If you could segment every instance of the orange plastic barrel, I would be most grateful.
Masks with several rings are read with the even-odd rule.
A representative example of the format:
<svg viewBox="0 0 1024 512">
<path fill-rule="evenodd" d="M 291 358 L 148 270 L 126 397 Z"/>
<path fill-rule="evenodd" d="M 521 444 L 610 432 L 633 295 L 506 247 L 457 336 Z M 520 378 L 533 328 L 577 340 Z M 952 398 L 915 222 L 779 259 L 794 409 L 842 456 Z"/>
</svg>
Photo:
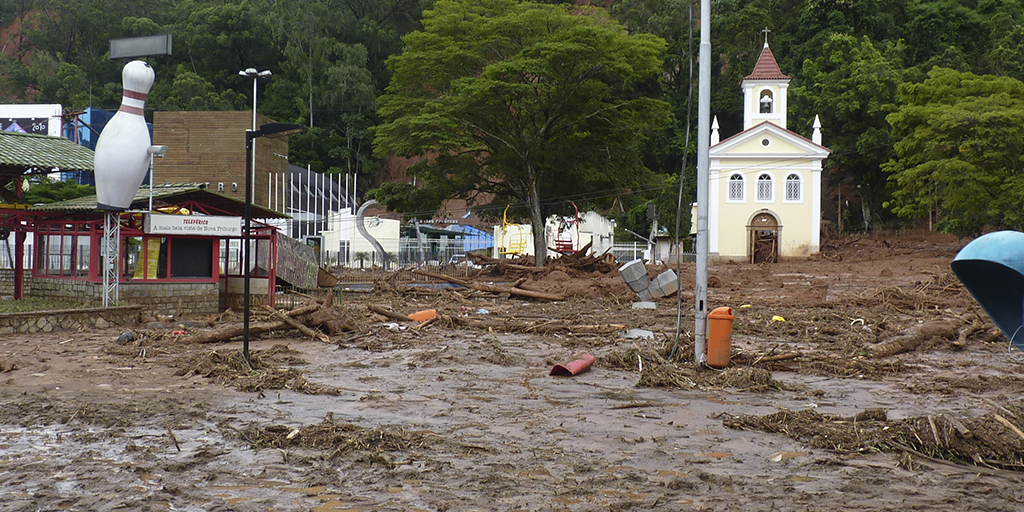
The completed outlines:
<svg viewBox="0 0 1024 512">
<path fill-rule="evenodd" d="M 707 365 L 716 368 L 725 368 L 730 362 L 732 324 L 736 317 L 732 313 L 732 307 L 720 307 L 713 310 L 708 316 Z"/>
<path fill-rule="evenodd" d="M 429 309 L 427 310 L 419 311 L 408 315 L 410 319 L 419 322 L 423 322 L 438 316 L 437 310 L 433 309 Z"/>
</svg>

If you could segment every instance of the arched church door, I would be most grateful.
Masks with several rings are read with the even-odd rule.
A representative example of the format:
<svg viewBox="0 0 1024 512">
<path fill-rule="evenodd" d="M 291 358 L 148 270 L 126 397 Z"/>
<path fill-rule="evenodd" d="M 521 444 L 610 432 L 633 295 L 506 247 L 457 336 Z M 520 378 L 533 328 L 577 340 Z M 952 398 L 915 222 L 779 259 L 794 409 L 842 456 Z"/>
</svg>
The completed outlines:
<svg viewBox="0 0 1024 512">
<path fill-rule="evenodd" d="M 749 227 L 750 239 L 750 261 L 753 263 L 761 263 L 763 262 L 774 263 L 778 261 L 779 241 L 779 234 L 780 230 L 777 219 L 771 213 L 760 213 L 753 218 Z"/>
</svg>

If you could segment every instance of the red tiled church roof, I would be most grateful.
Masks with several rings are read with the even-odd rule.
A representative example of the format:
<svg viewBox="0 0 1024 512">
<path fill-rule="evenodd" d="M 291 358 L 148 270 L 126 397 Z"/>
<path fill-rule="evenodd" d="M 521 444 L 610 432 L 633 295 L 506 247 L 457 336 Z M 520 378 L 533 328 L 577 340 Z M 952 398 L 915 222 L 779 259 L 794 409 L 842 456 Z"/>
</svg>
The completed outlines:
<svg viewBox="0 0 1024 512">
<path fill-rule="evenodd" d="M 766 43 L 751 74 L 742 78 L 745 80 L 790 80 L 790 77 L 782 73 L 771 50 Z"/>
</svg>

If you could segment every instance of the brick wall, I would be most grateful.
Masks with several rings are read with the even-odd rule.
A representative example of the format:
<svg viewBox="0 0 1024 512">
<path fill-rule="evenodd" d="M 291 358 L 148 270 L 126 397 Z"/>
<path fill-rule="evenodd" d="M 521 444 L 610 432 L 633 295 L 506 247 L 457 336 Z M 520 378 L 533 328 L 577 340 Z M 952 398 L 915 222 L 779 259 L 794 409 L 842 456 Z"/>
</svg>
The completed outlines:
<svg viewBox="0 0 1024 512">
<path fill-rule="evenodd" d="M 154 115 L 153 144 L 168 146 L 167 154 L 154 162 L 154 183 L 210 183 L 209 190 L 218 192 L 218 184 L 223 184 L 225 189 L 221 193 L 243 202 L 245 198 L 246 157 L 245 153 L 246 131 L 252 127 L 252 111 L 156 111 Z M 268 173 L 287 173 L 288 137 L 275 139 L 263 137 L 255 140 L 254 205 L 268 206 Z M 257 119 L 258 126 L 273 121 L 261 115 Z M 231 183 L 238 187 L 232 191 Z"/>
</svg>

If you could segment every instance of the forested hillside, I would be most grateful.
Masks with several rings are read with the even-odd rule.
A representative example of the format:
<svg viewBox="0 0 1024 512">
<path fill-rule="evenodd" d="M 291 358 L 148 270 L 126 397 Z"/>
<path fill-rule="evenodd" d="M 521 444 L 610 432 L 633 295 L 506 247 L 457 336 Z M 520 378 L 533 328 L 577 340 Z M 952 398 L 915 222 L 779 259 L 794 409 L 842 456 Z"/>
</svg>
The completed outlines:
<svg viewBox="0 0 1024 512">
<path fill-rule="evenodd" d="M 863 229 L 881 223 L 934 220 L 939 228 L 960 234 L 972 234 L 988 226 L 1021 228 L 1024 205 L 1024 84 L 1024 5 L 1018 0 L 717 0 L 712 2 L 712 113 L 718 117 L 723 137 L 740 131 L 741 120 L 739 78 L 750 72 L 766 37 L 782 70 L 792 77 L 789 128 L 807 136 L 815 114 L 821 117 L 825 144 L 835 152 L 827 162 L 826 218 L 836 219 L 835 190 L 842 185 L 847 228 Z M 281 121 L 311 125 L 310 133 L 292 138 L 292 162 L 325 172 L 357 172 L 368 181 L 380 166 L 373 152 L 371 127 L 380 123 L 376 103 L 391 80 L 386 58 L 404 51 L 403 36 L 421 29 L 422 15 L 436 0 L 0 0 L 1 25 L 0 101 L 59 103 L 72 110 L 92 106 L 115 110 L 120 102 L 120 63 L 107 59 L 110 38 L 169 33 L 174 35 L 174 56 L 152 58 L 158 77 L 146 110 L 243 110 L 251 108 L 251 81 L 237 74 L 245 68 L 270 69 L 275 76 L 260 86 L 259 112 Z M 593 2 L 633 33 L 651 33 L 667 41 L 662 76 L 641 89 L 642 94 L 667 102 L 673 111 L 670 123 L 640 144 L 643 164 L 660 177 L 655 185 L 618 200 L 628 210 L 621 221 L 643 233 L 648 201 L 657 203 L 663 225 L 671 225 L 683 155 L 687 115 L 696 123 L 696 84 L 699 2 L 676 0 L 623 0 L 616 2 Z M 692 125 L 684 189 L 692 195 L 696 130 Z M 692 78 L 695 96 L 687 95 Z"/>
</svg>

